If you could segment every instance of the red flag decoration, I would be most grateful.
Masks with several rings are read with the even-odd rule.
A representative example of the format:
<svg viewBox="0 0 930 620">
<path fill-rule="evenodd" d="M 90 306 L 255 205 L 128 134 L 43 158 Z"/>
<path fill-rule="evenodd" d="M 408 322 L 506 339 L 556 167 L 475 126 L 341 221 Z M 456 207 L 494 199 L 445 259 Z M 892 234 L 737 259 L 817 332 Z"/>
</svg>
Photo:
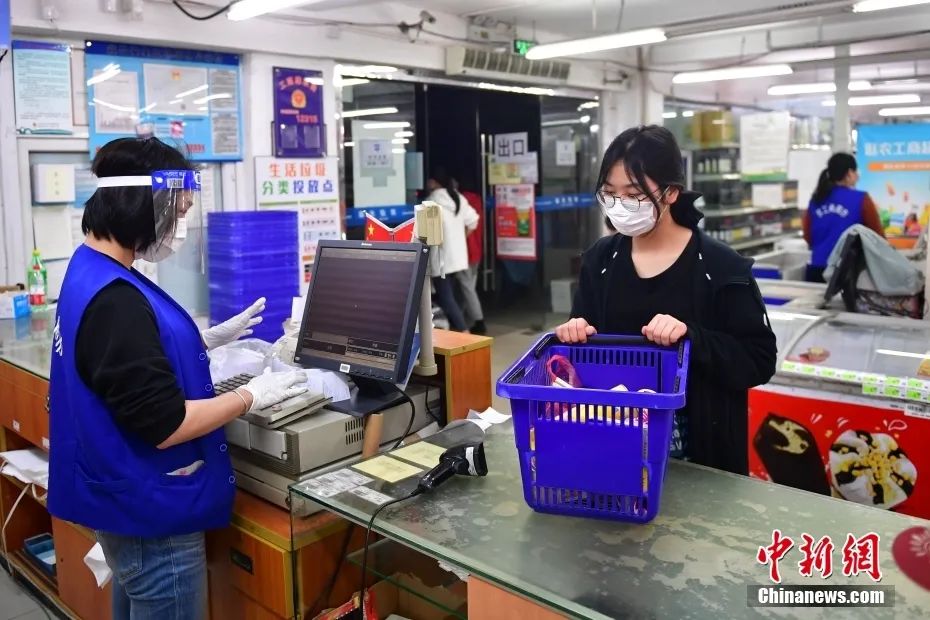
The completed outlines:
<svg viewBox="0 0 930 620">
<path fill-rule="evenodd" d="M 415 217 L 393 228 L 391 228 L 372 215 L 366 212 L 365 237 L 365 241 L 384 242 L 411 242 L 414 240 L 415 228 Z"/>
</svg>

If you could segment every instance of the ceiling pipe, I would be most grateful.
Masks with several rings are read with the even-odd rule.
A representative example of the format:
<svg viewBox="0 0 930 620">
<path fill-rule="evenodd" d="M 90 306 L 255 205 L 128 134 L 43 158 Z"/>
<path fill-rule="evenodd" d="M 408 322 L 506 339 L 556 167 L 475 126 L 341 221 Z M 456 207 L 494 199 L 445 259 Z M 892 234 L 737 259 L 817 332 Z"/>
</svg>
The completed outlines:
<svg viewBox="0 0 930 620">
<path fill-rule="evenodd" d="M 783 46 L 774 46 L 771 42 L 772 31 L 766 31 L 766 48 L 769 53 L 787 52 L 801 50 L 810 49 L 833 48 L 837 46 L 842 46 L 869 43 L 877 41 L 888 41 L 926 35 L 930 34 L 930 29 L 923 29 L 874 37 L 862 37 L 851 39 L 824 41 L 819 41 L 802 44 Z"/>
</svg>

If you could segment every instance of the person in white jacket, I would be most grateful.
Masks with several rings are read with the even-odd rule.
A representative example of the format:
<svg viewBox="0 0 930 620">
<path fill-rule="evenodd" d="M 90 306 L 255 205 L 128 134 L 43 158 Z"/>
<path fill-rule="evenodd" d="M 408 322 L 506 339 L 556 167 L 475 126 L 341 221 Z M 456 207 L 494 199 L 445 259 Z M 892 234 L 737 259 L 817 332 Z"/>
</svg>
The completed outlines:
<svg viewBox="0 0 930 620">
<path fill-rule="evenodd" d="M 440 205 L 443 209 L 443 240 L 441 251 L 444 277 L 433 277 L 433 283 L 437 296 L 437 301 L 449 320 L 451 328 L 456 331 L 465 332 L 468 328 L 461 308 L 455 297 L 450 276 L 469 269 L 466 235 L 477 227 L 479 220 L 478 214 L 463 196 L 456 190 L 454 182 L 445 170 L 435 169 L 428 180 L 427 187 L 431 192 L 427 199 Z"/>
</svg>

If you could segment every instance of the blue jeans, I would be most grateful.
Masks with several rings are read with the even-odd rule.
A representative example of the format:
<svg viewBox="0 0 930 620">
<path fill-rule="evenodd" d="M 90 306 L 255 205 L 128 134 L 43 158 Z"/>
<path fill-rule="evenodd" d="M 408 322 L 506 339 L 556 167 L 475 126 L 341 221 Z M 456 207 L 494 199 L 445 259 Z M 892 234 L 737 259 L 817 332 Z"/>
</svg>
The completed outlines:
<svg viewBox="0 0 930 620">
<path fill-rule="evenodd" d="M 451 330 L 459 332 L 465 332 L 469 328 L 466 324 L 462 310 L 455 298 L 452 281 L 453 274 L 447 274 L 447 278 L 435 277 L 431 279 L 436 290 L 437 302 L 449 321 Z"/>
<path fill-rule="evenodd" d="M 201 620 L 207 617 L 207 577 L 204 532 L 163 538 L 147 538 L 123 536 L 97 531 L 96 536 L 102 547 L 107 563 L 113 572 L 113 620 Z"/>
</svg>

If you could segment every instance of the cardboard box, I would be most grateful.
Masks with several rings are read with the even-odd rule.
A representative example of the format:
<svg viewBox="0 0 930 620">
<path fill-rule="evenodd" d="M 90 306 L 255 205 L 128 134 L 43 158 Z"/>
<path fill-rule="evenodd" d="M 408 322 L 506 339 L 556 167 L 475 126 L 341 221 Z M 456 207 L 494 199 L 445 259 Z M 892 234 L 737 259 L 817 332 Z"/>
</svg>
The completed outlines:
<svg viewBox="0 0 930 620">
<path fill-rule="evenodd" d="M 21 318 L 29 315 L 31 313 L 28 301 L 28 297 L 25 292 L 6 292 L 0 294 L 0 319 L 12 319 Z"/>
<path fill-rule="evenodd" d="M 455 610 L 457 614 L 465 616 L 467 609 L 467 584 L 463 581 L 457 581 L 449 586 L 426 586 L 420 578 L 411 574 L 395 574 L 390 581 L 384 580 L 368 587 L 369 598 L 374 610 L 373 617 L 377 620 L 386 620 L 392 615 L 418 620 L 455 620 L 456 616 L 448 613 L 443 609 Z M 317 616 L 316 620 L 335 620 L 346 617 L 352 605 L 351 601 L 338 609 L 325 612 Z M 430 601 L 440 604 L 444 609 L 438 607 Z M 422 596 L 415 595 L 411 592 L 419 592 Z M 359 596 L 355 593 L 353 601 Z"/>
</svg>

